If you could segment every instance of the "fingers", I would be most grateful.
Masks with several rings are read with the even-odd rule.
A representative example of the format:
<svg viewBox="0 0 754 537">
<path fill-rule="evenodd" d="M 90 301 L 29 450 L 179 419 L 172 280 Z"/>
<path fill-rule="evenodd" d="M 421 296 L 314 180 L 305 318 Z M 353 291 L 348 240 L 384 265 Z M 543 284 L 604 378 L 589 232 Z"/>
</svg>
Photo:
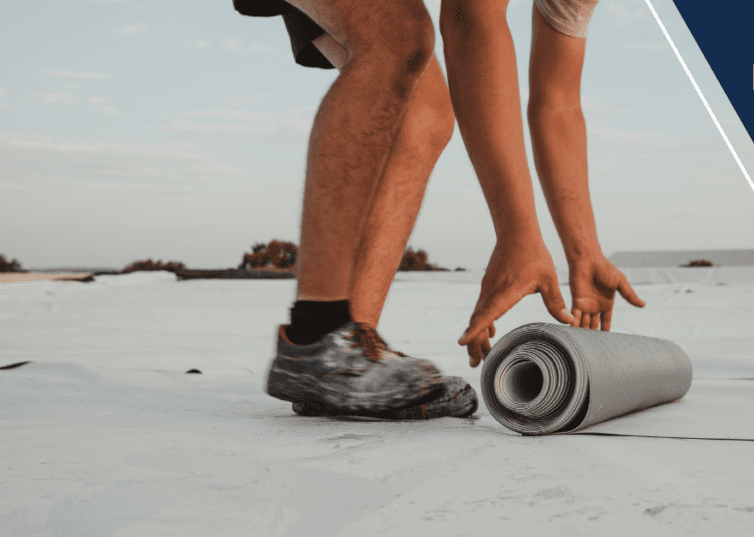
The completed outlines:
<svg viewBox="0 0 754 537">
<path fill-rule="evenodd" d="M 573 327 L 580 327 L 581 323 L 581 319 L 583 314 L 582 310 L 575 308 L 572 309 L 573 313 L 574 321 L 569 324 Z"/>
<path fill-rule="evenodd" d="M 548 311 L 555 319 L 564 324 L 571 324 L 575 320 L 573 315 L 568 311 L 564 300 L 557 284 L 552 284 L 546 287 L 540 287 L 539 290 Z"/>
<path fill-rule="evenodd" d="M 472 368 L 476 368 L 489 353 L 491 349 L 489 338 L 493 337 L 495 333 L 495 329 L 494 325 L 490 325 L 488 328 L 489 337 L 485 337 L 483 333 L 475 340 L 468 343 L 467 347 L 469 358 L 469 363 Z"/>
<path fill-rule="evenodd" d="M 601 326 L 602 331 L 609 331 L 610 329 L 611 322 L 612 316 L 612 310 L 609 310 L 602 313 L 601 318 L 602 324 L 602 328 Z"/>
<path fill-rule="evenodd" d="M 467 350 L 468 348 L 469 360 L 469 365 L 473 368 L 477 367 L 481 362 L 483 358 L 480 342 L 476 341 L 473 341 L 468 344 Z"/>
<path fill-rule="evenodd" d="M 457 343 L 463 346 L 477 338 L 483 330 L 489 330 L 489 328 L 498 318 L 504 314 L 523 298 L 527 293 L 519 293 L 505 297 L 502 301 L 496 303 L 490 301 L 472 314 L 469 326 Z"/>
<path fill-rule="evenodd" d="M 571 324 L 571 326 L 582 327 L 580 328 L 596 330 L 600 327 L 600 320 L 601 316 L 600 312 L 594 313 L 583 312 L 579 310 L 574 310 L 579 312 L 578 324 Z M 603 316 L 609 312 L 602 312 Z"/>
<path fill-rule="evenodd" d="M 486 357 L 489 353 L 491 349 L 490 343 L 488 339 L 486 338 L 485 337 L 481 344 L 482 355 L 482 359 L 486 358 Z"/>
<path fill-rule="evenodd" d="M 469 363 L 472 368 L 476 368 L 489 353 L 491 349 L 491 346 L 488 338 L 480 335 L 476 340 L 470 342 L 467 347 L 469 358 Z"/>
<path fill-rule="evenodd" d="M 637 307 L 643 307 L 647 304 L 638 297 L 626 279 L 625 275 L 621 274 L 621 278 L 617 289 L 623 298 L 627 300 L 631 304 Z"/>
</svg>

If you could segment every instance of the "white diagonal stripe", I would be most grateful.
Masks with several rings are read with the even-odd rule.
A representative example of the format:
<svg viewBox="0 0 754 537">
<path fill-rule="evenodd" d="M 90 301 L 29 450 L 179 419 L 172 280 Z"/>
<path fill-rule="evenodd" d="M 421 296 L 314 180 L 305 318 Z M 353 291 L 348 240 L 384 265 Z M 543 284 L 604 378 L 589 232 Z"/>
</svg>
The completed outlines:
<svg viewBox="0 0 754 537">
<path fill-rule="evenodd" d="M 649 8 L 653 14 L 664 34 L 701 99 L 736 161 L 752 189 L 754 191 L 754 184 L 717 119 L 707 102 L 700 89 L 685 63 L 660 19 L 657 13 L 649 0 L 645 0 Z"/>
</svg>

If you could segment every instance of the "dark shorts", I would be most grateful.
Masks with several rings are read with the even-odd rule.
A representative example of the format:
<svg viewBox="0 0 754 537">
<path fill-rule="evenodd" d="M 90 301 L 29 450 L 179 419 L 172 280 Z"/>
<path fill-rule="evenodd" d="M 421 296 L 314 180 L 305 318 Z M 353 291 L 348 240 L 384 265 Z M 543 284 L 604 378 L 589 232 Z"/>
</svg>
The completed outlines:
<svg viewBox="0 0 754 537">
<path fill-rule="evenodd" d="M 282 15 L 290 38 L 293 53 L 296 63 L 308 67 L 315 67 L 325 69 L 335 68 L 311 42 L 326 32 L 304 13 L 282 0 L 233 0 L 234 7 L 241 15 L 260 17 L 269 17 Z"/>
</svg>

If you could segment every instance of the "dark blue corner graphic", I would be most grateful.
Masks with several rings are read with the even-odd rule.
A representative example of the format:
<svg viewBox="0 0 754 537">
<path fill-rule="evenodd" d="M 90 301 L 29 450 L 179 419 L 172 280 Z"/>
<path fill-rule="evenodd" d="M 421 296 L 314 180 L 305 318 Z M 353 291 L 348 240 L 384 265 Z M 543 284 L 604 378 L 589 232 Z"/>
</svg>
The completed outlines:
<svg viewBox="0 0 754 537">
<path fill-rule="evenodd" d="M 750 136 L 754 142 L 754 0 L 673 0 L 677 8 Z"/>
</svg>

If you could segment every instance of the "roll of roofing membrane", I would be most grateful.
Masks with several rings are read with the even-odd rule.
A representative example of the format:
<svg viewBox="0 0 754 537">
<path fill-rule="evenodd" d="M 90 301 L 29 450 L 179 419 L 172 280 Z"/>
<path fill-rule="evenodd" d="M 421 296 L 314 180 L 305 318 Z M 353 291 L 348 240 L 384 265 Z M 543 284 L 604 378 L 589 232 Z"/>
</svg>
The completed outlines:
<svg viewBox="0 0 754 537">
<path fill-rule="evenodd" d="M 492 416 L 505 427 L 526 435 L 536 435 L 573 432 L 615 417 L 679 399 L 687 393 L 692 381 L 692 368 L 688 357 L 676 344 L 662 339 L 541 323 L 532 323 L 520 327 L 503 336 L 491 349 L 484 361 L 481 384 L 484 401 Z"/>
</svg>

